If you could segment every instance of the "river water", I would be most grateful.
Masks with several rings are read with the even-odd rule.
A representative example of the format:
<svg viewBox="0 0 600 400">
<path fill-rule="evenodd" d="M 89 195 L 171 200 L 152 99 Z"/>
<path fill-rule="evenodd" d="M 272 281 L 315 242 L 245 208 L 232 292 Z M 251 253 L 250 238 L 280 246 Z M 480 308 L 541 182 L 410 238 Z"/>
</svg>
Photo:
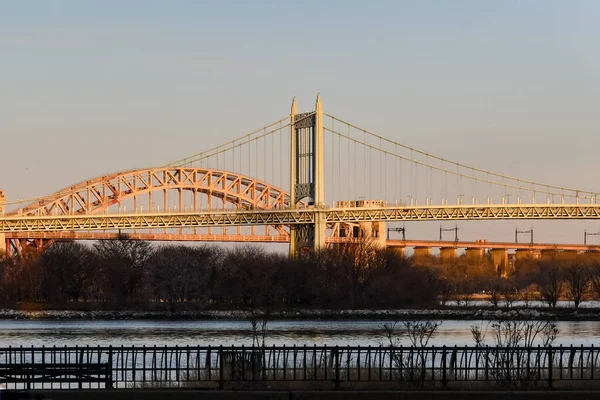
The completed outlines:
<svg viewBox="0 0 600 400">
<path fill-rule="evenodd" d="M 246 321 L 218 320 L 204 321 L 176 321 L 128 320 L 106 321 L 93 320 L 87 321 L 62 321 L 0 320 L 0 347 L 15 346 L 109 346 L 139 346 L 143 345 L 150 346 L 188 346 L 252 345 L 250 323 Z M 359 320 L 335 321 L 313 320 L 282 320 L 267 322 L 266 345 L 309 345 L 370 346 L 386 345 L 382 325 L 388 321 Z M 560 332 L 556 344 L 571 345 L 600 345 L 600 321 L 563 321 L 557 323 Z M 429 345 L 473 345 L 470 332 L 470 326 L 476 324 L 481 325 L 485 330 L 488 321 L 444 320 Z M 409 345 L 408 340 L 403 339 L 402 344 Z M 488 344 L 493 344 L 489 335 Z"/>
</svg>

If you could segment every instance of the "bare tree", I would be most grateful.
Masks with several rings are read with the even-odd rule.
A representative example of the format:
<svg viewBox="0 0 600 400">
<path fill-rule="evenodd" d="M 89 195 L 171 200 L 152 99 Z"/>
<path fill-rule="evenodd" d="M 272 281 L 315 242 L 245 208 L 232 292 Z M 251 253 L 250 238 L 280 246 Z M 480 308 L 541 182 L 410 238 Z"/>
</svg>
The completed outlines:
<svg viewBox="0 0 600 400">
<path fill-rule="evenodd" d="M 502 297 L 500 288 L 497 282 L 495 281 L 490 284 L 489 290 L 488 288 L 489 297 L 488 299 L 490 303 L 491 303 L 493 307 L 498 308 Z"/>
<path fill-rule="evenodd" d="M 562 292 L 564 284 L 561 270 L 555 262 L 550 262 L 542 264 L 541 270 L 539 287 L 541 296 L 550 307 L 555 308 Z"/>
<path fill-rule="evenodd" d="M 121 239 L 97 242 L 94 246 L 98 267 L 102 271 L 103 279 L 103 294 L 106 300 L 121 302 L 127 302 L 145 300 L 145 285 L 147 281 L 147 262 L 152 254 L 152 247 L 148 242 L 142 241 L 130 240 L 125 237 Z"/>
<path fill-rule="evenodd" d="M 502 296 L 504 300 L 505 307 L 512 307 L 514 303 L 518 298 L 518 293 L 514 281 L 510 279 L 504 278 L 501 288 L 502 290 Z"/>
<path fill-rule="evenodd" d="M 40 261 L 43 275 L 42 280 L 42 290 L 44 297 L 47 301 L 60 301 L 58 302 L 85 300 L 93 293 L 97 274 L 95 268 L 92 251 L 83 244 L 71 241 L 55 243 L 44 251 L 40 257 Z"/>
<path fill-rule="evenodd" d="M 574 304 L 574 308 L 577 309 L 588 291 L 589 283 L 589 274 L 584 263 L 569 263 L 564 269 L 566 292 L 569 298 Z"/>
<path fill-rule="evenodd" d="M 594 262 L 587 270 L 589 278 L 591 290 L 595 299 L 600 301 L 600 263 Z"/>
<path fill-rule="evenodd" d="M 485 329 L 477 325 L 471 325 L 471 334 L 476 346 L 484 346 L 488 330 L 492 334 L 492 338 L 497 349 L 495 352 L 487 352 L 482 356 L 486 358 L 486 365 L 494 365 L 491 374 L 500 385 L 513 387 L 527 385 L 532 377 L 529 366 L 530 360 L 526 354 L 535 344 L 539 344 L 543 347 L 549 347 L 556 339 L 559 331 L 555 323 L 547 321 L 522 321 L 504 319 L 494 321 L 488 324 Z M 537 381 L 540 377 L 534 372 L 533 382 Z"/>
<path fill-rule="evenodd" d="M 383 324 L 384 336 L 390 349 L 390 356 L 396 367 L 396 371 L 400 373 L 399 379 L 403 381 L 422 386 L 425 380 L 427 373 L 425 366 L 426 362 L 427 345 L 439 327 L 442 323 L 441 321 L 423 320 L 416 321 L 404 320 L 403 321 Z M 408 349 L 408 353 L 398 352 L 396 349 L 400 347 L 404 334 L 411 344 L 412 348 Z"/>
</svg>

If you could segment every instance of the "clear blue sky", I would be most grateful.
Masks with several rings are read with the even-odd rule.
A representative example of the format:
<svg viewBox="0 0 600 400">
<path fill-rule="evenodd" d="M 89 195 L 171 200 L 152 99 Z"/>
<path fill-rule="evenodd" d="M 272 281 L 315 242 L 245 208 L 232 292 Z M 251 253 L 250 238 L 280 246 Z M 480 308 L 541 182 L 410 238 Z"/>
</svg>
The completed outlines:
<svg viewBox="0 0 600 400">
<path fill-rule="evenodd" d="M 85 179 L 118 170 L 163 164 L 237 136 L 287 114 L 292 96 L 297 96 L 302 110 L 312 108 L 316 92 L 321 91 L 326 110 L 405 144 L 487 169 L 570 187 L 599 190 L 598 173 L 600 77 L 600 2 L 592 1 L 180 1 L 2 1 L 0 5 L 0 184 L 10 200 L 45 194 Z M 568 226 L 575 241 L 584 227 L 599 228 L 592 222 Z"/>
</svg>

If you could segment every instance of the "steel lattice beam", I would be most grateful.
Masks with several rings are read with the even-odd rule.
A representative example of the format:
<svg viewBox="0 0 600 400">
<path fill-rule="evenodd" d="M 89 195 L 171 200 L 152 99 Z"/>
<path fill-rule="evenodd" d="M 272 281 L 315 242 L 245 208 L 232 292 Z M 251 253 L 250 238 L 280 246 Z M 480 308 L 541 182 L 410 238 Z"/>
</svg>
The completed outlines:
<svg viewBox="0 0 600 400">
<path fill-rule="evenodd" d="M 136 229 L 235 226 L 262 225 L 293 225 L 314 223 L 318 213 L 329 223 L 352 223 L 370 221 L 407 221 L 456 220 L 556 219 L 600 219 L 600 205 L 592 204 L 578 205 L 494 205 L 482 206 L 474 205 L 452 206 L 400 207 L 311 209 L 288 209 L 237 211 L 220 211 L 168 213 L 84 215 L 58 216 L 9 216 L 0 218 L 0 232 L 30 232 Z"/>
</svg>

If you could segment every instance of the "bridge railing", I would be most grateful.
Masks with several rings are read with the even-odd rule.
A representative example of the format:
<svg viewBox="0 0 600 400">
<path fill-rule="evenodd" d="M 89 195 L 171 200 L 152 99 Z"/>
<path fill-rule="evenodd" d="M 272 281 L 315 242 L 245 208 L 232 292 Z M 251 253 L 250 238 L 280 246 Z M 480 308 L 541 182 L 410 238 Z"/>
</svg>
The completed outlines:
<svg viewBox="0 0 600 400">
<path fill-rule="evenodd" d="M 344 347 L 340 346 L 224 347 L 167 347 L 89 347 L 18 347 L 0 348 L 0 383 L 9 389 L 104 388 L 158 388 L 162 387 L 201 388 L 226 388 L 238 385 L 287 385 L 291 382 L 304 387 L 343 387 L 420 388 L 424 387 L 475 388 L 503 387 L 510 388 L 600 387 L 600 351 L 594 347 L 521 347 L 517 348 L 495 347 Z M 98 365 L 106 366 L 109 376 L 104 379 L 93 379 L 86 375 L 84 367 L 79 371 L 77 365 L 88 367 Z M 37 371 L 24 378 L 23 373 L 29 364 L 35 365 Z M 60 368 L 64 364 L 68 369 Z"/>
</svg>

